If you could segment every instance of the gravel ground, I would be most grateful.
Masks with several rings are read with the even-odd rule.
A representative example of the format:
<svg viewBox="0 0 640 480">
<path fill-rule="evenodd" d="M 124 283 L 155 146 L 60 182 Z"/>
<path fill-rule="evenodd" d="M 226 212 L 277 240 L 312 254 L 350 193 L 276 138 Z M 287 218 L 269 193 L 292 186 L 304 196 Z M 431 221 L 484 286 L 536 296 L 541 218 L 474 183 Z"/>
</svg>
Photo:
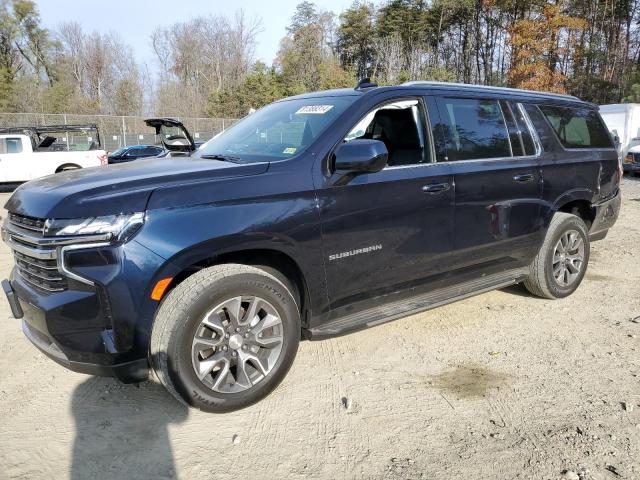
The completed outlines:
<svg viewBox="0 0 640 480">
<path fill-rule="evenodd" d="M 625 179 L 623 209 L 618 223 L 605 240 L 594 244 L 587 277 L 576 293 L 565 300 L 549 301 L 534 298 L 518 287 L 490 293 L 341 338 L 318 342 L 303 342 L 293 368 L 281 386 L 263 402 L 242 411 L 221 416 L 186 410 L 152 381 L 135 386 L 69 372 L 45 358 L 23 338 L 18 321 L 11 318 L 5 300 L 0 305 L 0 479 L 203 478 L 228 479 L 244 478 L 507 479 L 640 479 L 640 263 L 637 256 L 640 233 L 640 179 Z M 0 277 L 8 275 L 11 261 L 7 248 L 0 245 Z"/>
</svg>

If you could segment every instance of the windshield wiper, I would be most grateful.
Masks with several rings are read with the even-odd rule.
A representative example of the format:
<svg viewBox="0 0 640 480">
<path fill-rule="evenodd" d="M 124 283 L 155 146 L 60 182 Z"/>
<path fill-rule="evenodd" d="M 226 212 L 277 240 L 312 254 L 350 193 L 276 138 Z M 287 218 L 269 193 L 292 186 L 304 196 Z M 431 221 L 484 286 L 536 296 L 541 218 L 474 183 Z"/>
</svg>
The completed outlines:
<svg viewBox="0 0 640 480">
<path fill-rule="evenodd" d="M 202 154 L 199 158 L 225 161 L 233 163 L 239 163 L 241 159 L 240 158 L 240 157 L 229 155 L 214 153 L 212 154 Z"/>
</svg>

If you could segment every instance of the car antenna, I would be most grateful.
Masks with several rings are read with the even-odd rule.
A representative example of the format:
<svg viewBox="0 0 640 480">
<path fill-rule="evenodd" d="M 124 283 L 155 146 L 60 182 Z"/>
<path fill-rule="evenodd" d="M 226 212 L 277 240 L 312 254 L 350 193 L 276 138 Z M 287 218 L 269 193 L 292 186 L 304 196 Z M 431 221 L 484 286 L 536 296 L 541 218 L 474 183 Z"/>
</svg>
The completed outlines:
<svg viewBox="0 0 640 480">
<path fill-rule="evenodd" d="M 370 88 L 377 87 L 377 83 L 371 82 L 371 79 L 368 77 L 360 79 L 355 89 L 356 90 L 361 90 L 366 88 Z"/>
</svg>

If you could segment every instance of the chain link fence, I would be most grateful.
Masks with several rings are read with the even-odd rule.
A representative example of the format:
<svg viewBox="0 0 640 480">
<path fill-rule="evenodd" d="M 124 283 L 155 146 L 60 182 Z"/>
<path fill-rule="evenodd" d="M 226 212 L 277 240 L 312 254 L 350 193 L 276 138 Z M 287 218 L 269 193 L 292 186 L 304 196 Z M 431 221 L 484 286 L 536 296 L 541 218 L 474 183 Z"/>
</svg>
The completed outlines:
<svg viewBox="0 0 640 480">
<path fill-rule="evenodd" d="M 148 117 L 95 115 L 55 114 L 16 113 L 0 113 L 0 127 L 12 127 L 81 124 L 96 124 L 99 130 L 102 148 L 108 151 L 113 151 L 125 146 L 147 144 L 159 144 L 154 129 L 147 127 L 143 120 Z M 210 118 L 188 118 L 172 117 L 182 121 L 196 142 L 205 142 L 218 133 L 233 125 L 238 119 Z"/>
</svg>

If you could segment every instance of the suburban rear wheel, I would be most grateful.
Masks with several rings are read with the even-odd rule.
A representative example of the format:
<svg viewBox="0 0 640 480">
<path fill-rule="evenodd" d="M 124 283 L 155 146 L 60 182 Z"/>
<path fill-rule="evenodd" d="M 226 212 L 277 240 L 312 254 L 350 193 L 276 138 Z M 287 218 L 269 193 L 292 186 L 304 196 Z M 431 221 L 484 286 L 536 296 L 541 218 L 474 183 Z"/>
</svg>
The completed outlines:
<svg viewBox="0 0 640 480">
<path fill-rule="evenodd" d="M 554 299 L 566 297 L 576 290 L 584 277 L 588 264 L 590 249 L 587 227 L 582 219 L 574 215 L 562 212 L 557 212 L 551 222 L 541 249 L 530 266 L 529 276 L 524 283 L 525 287 L 533 294 L 545 298 Z"/>
<path fill-rule="evenodd" d="M 186 404 L 210 412 L 225 412 L 240 409 L 259 401 L 271 392 L 285 376 L 295 358 L 300 338 L 300 316 L 292 294 L 286 286 L 274 276 L 258 268 L 236 264 L 224 264 L 201 270 L 181 283 L 166 296 L 157 313 L 152 331 L 150 347 L 150 364 L 161 382 L 176 398 Z"/>
</svg>

